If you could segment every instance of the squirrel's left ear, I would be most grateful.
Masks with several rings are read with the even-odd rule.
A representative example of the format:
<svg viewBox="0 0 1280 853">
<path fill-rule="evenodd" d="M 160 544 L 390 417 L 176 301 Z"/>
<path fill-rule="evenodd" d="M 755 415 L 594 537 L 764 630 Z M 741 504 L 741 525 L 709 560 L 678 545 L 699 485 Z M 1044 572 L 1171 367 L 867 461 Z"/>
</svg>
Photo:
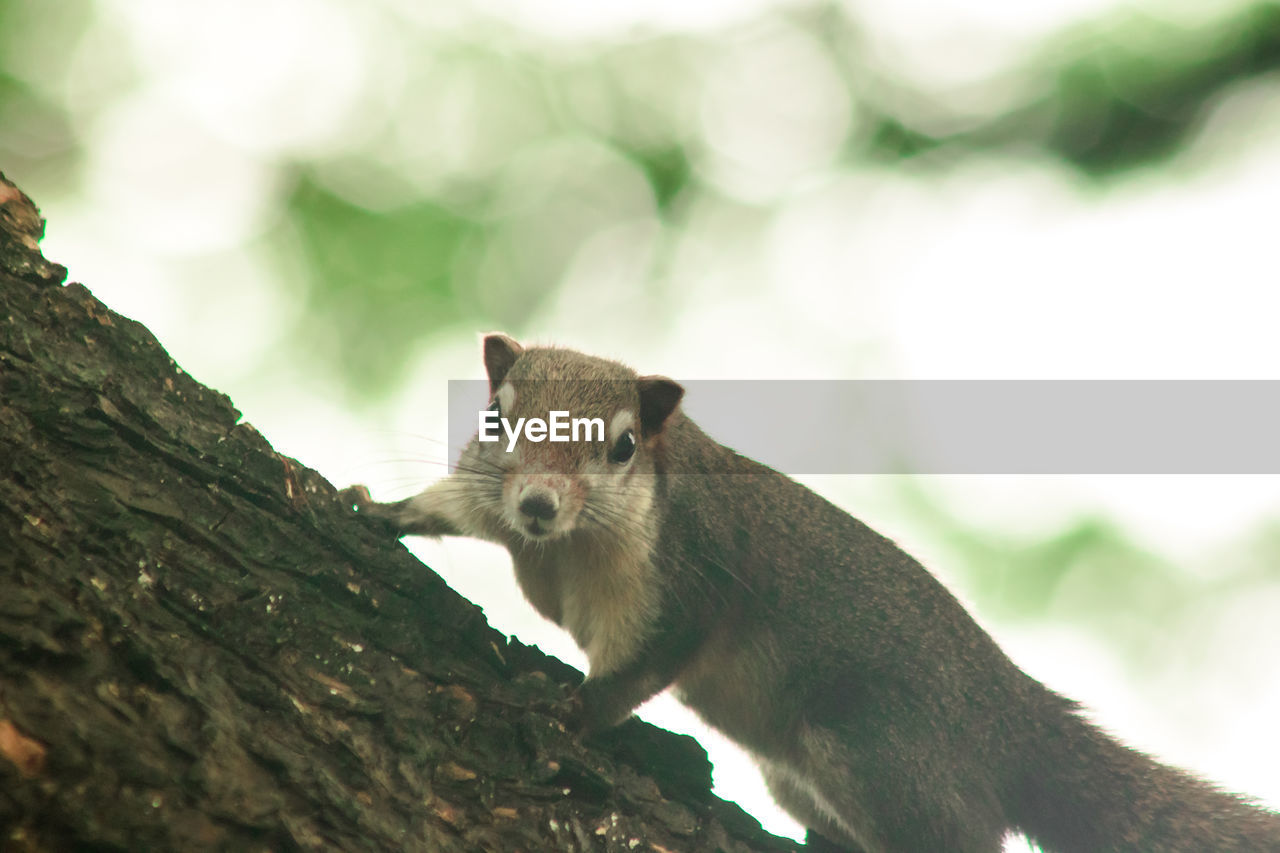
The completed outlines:
<svg viewBox="0 0 1280 853">
<path fill-rule="evenodd" d="M 483 360 L 489 378 L 490 392 L 495 393 L 502 383 L 508 371 L 523 351 L 523 347 L 512 338 L 504 334 L 495 332 L 485 335 L 483 339 Z"/>
<path fill-rule="evenodd" d="M 671 379 L 661 376 L 642 376 L 638 381 L 640 396 L 640 421 L 642 434 L 647 437 L 659 434 L 668 418 L 680 403 L 684 393 L 683 387 Z"/>
</svg>

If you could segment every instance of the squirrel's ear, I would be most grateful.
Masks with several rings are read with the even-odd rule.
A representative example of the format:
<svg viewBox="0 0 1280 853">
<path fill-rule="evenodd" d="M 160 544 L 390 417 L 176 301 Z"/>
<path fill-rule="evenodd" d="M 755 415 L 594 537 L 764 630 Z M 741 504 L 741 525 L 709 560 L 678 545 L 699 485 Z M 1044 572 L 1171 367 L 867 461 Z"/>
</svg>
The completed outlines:
<svg viewBox="0 0 1280 853">
<path fill-rule="evenodd" d="M 652 436 L 658 434 L 673 411 L 677 408 L 684 394 L 683 387 L 671 379 L 661 376 L 643 376 L 638 379 L 640 398 L 640 415 L 641 431 L 644 436 Z"/>
<path fill-rule="evenodd" d="M 491 393 L 495 393 L 501 385 L 508 371 L 523 351 L 523 347 L 511 337 L 501 333 L 490 333 L 483 337 L 483 360 L 489 379 Z"/>
</svg>

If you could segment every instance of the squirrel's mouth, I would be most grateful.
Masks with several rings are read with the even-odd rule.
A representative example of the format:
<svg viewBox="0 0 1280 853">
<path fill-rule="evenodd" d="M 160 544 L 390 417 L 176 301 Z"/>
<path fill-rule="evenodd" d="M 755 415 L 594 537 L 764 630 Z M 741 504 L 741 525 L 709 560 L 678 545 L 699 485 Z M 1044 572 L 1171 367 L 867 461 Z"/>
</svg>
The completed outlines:
<svg viewBox="0 0 1280 853">
<path fill-rule="evenodd" d="M 572 525 L 566 526 L 562 520 L 554 519 L 522 518 L 516 526 L 517 531 L 527 539 L 533 541 L 543 542 L 563 536 L 570 531 Z"/>
</svg>

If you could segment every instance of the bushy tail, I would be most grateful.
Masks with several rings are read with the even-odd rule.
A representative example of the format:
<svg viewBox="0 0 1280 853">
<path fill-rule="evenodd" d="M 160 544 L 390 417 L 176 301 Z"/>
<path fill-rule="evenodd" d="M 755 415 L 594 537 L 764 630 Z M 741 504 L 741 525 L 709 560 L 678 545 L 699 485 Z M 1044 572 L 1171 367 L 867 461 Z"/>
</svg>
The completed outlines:
<svg viewBox="0 0 1280 853">
<path fill-rule="evenodd" d="M 1044 712 L 1036 715 L 1035 733 L 1028 742 L 1018 745 L 1019 767 L 1008 801 L 1010 817 L 1027 836 L 1051 853 L 1280 853 L 1280 815 L 1263 809 L 1177 769 L 1159 763 L 1144 754 L 1124 746 L 1079 716 L 1076 704 L 1046 690 L 1042 697 Z"/>
</svg>

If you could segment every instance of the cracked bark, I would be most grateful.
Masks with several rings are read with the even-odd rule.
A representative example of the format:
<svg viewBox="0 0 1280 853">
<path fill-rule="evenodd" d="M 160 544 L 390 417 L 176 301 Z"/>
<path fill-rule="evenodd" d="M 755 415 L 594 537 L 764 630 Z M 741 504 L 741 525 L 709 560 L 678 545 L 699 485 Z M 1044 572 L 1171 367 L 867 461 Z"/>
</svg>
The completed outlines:
<svg viewBox="0 0 1280 853">
<path fill-rule="evenodd" d="M 0 850 L 146 850 L 697 851 L 796 850 L 796 844 L 763 833 L 753 819 L 709 793 L 710 767 L 697 743 L 632 720 L 588 748 L 565 733 L 559 719 L 565 687 L 580 677 L 573 669 L 489 628 L 481 613 L 395 542 L 339 505 L 327 480 L 273 450 L 226 398 L 185 374 L 144 327 L 111 311 L 38 253 L 43 223 L 30 200 L 0 178 Z"/>
</svg>

